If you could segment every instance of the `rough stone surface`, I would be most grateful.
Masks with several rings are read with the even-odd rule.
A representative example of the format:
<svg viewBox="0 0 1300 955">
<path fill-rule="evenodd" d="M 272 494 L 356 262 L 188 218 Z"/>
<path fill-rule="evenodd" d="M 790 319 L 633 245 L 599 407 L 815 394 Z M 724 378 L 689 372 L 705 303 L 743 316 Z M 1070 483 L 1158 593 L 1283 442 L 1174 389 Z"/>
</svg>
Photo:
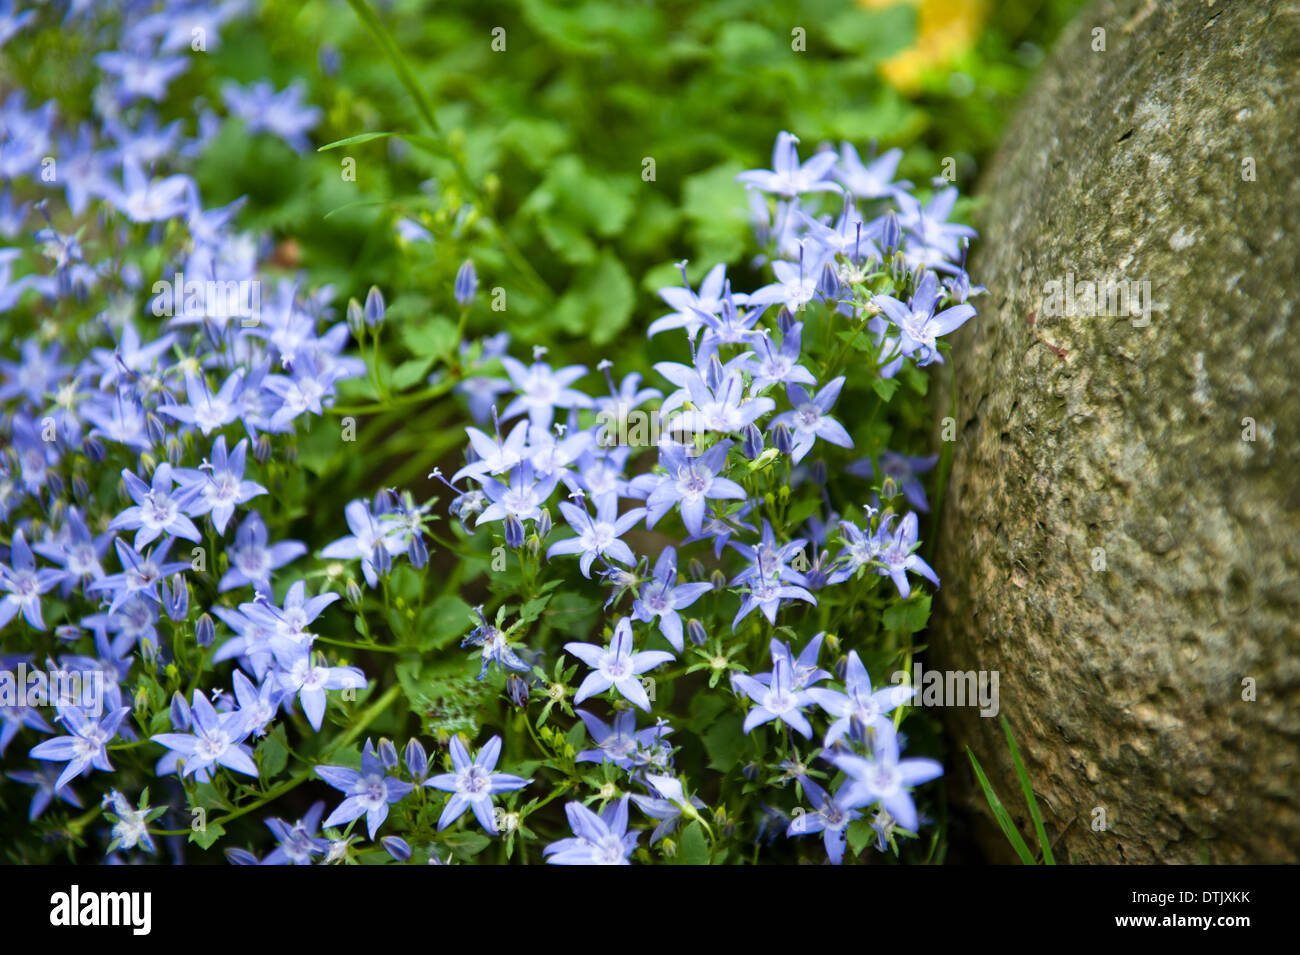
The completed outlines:
<svg viewBox="0 0 1300 955">
<path fill-rule="evenodd" d="M 1061 859 L 1082 862 L 1296 862 L 1300 857 L 1300 386 L 1300 3 L 1263 0 L 1100 0 L 1064 33 L 980 189 L 986 200 L 971 272 L 990 289 L 976 319 L 954 336 L 957 441 L 936 553 L 941 575 L 930 667 L 1000 671 L 1000 710 L 1011 721 Z M 1148 281 L 1157 308 L 1148 316 L 1049 316 L 1050 280 L 1065 281 Z M 943 712 L 959 745 L 971 745 L 1012 812 L 1024 805 L 998 721 L 952 708 Z M 956 766 L 957 798 L 971 810 L 989 813 L 967 767 Z M 991 825 L 980 841 L 1005 858 L 1006 841 Z M 1094 52 L 1095 28 L 1104 28 L 1106 50 Z M 1093 829 L 1097 808 L 1105 811 L 1106 831 Z M 1242 699 L 1253 679 L 1256 700 Z M 1033 835 L 1022 807 L 1022 832 Z"/>
</svg>

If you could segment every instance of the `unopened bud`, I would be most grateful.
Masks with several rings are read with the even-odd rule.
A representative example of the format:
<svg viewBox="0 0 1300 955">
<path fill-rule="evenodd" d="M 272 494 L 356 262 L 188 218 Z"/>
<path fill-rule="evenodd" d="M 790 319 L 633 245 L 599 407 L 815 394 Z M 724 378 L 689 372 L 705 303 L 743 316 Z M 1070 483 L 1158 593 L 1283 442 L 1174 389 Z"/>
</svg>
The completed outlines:
<svg viewBox="0 0 1300 955">
<path fill-rule="evenodd" d="M 197 622 L 195 631 L 196 641 L 200 647 L 206 648 L 211 646 L 215 640 L 215 625 L 213 619 L 208 613 L 204 613 L 199 618 Z"/>
</svg>

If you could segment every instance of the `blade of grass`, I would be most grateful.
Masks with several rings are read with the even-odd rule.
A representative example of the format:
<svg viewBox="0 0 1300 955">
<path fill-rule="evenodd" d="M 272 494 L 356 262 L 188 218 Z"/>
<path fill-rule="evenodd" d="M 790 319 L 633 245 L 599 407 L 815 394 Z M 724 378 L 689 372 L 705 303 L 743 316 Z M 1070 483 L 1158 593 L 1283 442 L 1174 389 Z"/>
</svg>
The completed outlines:
<svg viewBox="0 0 1300 955">
<path fill-rule="evenodd" d="M 322 152 L 342 147 L 364 143 L 383 138 L 398 138 L 424 149 L 436 155 L 442 155 L 446 153 L 446 149 L 442 143 L 430 136 L 389 131 L 362 133 L 347 137 L 318 147 L 317 152 Z"/>
<path fill-rule="evenodd" d="M 1023 863 L 1027 865 L 1035 865 L 1035 859 L 1011 818 L 1009 813 L 994 791 L 972 750 L 968 746 L 966 750 L 987 801 L 1004 834 Z"/>
<path fill-rule="evenodd" d="M 1008 720 L 1003 714 L 1001 721 L 1012 756 L 1016 772 L 1027 802 L 1037 838 L 1042 851 L 1044 864 L 1055 865 L 1055 860 L 1048 840 L 1040 811 L 1027 773 L 1014 740 Z"/>
<path fill-rule="evenodd" d="M 370 32 L 396 70 L 399 79 L 412 98 L 417 110 L 430 129 L 435 135 L 439 135 L 440 131 L 431 103 L 397 44 L 369 3 L 364 0 L 348 0 L 349 4 Z"/>
</svg>

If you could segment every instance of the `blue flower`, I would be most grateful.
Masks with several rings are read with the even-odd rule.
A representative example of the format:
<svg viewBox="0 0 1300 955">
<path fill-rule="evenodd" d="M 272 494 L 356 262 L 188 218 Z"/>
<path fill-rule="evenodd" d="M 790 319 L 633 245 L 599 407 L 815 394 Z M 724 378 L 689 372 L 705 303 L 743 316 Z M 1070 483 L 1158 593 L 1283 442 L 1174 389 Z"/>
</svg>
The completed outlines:
<svg viewBox="0 0 1300 955">
<path fill-rule="evenodd" d="M 618 512 L 617 494 L 610 492 L 598 496 L 596 502 L 597 513 L 594 519 L 585 508 L 581 508 L 562 500 L 558 506 L 566 520 L 576 533 L 575 537 L 556 541 L 547 549 L 547 558 L 557 555 L 580 554 L 580 571 L 590 580 L 590 567 L 597 556 L 629 566 L 636 563 L 636 558 L 628 545 L 620 539 L 645 516 L 646 510 L 642 507 L 634 507 L 620 516 Z"/>
<path fill-rule="evenodd" d="M 374 839 L 376 832 L 387 817 L 389 805 L 398 802 L 416 788 L 413 784 L 404 782 L 385 774 L 384 768 L 368 738 L 362 753 L 360 771 L 340 766 L 316 766 L 315 771 L 326 783 L 346 794 L 346 798 L 322 824 L 327 827 L 346 824 L 365 814 L 370 839 Z"/>
<path fill-rule="evenodd" d="M 879 533 L 883 539 L 878 559 L 884 566 L 878 568 L 878 573 L 889 576 L 898 589 L 900 595 L 904 600 L 910 595 L 910 587 L 907 572 L 917 573 L 939 586 L 939 579 L 928 563 L 917 554 L 913 553 L 917 546 L 918 522 L 915 513 L 908 513 L 900 523 L 896 532 L 890 537 L 886 537 L 888 520 Z"/>
<path fill-rule="evenodd" d="M 31 626 L 39 630 L 47 629 L 41 612 L 40 595 L 52 589 L 63 577 L 62 572 L 51 569 L 36 570 L 34 556 L 21 531 L 15 531 L 12 539 L 9 565 L 0 564 L 0 588 L 7 592 L 0 600 L 0 627 L 7 625 L 20 611 Z"/>
<path fill-rule="evenodd" d="M 258 81 L 245 88 L 229 82 L 222 89 L 223 99 L 232 113 L 242 119 L 251 133 L 267 132 L 279 137 L 298 153 L 310 151 L 311 143 L 305 134 L 319 123 L 323 113 L 318 107 L 304 105 L 302 101 L 306 90 L 304 84 L 296 82 L 277 94 L 269 82 Z"/>
<path fill-rule="evenodd" d="M 574 837 L 558 840 L 543 849 L 549 864 L 564 865 L 629 865 L 628 857 L 636 848 L 639 832 L 628 833 L 628 796 L 615 802 L 611 802 L 599 816 L 578 802 L 567 802 L 565 809 Z"/>
<path fill-rule="evenodd" d="M 633 619 L 645 622 L 651 622 L 658 618 L 660 632 L 679 653 L 684 650 L 683 627 L 678 610 L 687 608 L 713 587 L 709 582 L 699 582 L 676 584 L 677 570 L 675 549 L 669 546 L 662 551 L 656 564 L 653 578 L 641 587 L 640 596 L 633 603 Z"/>
<path fill-rule="evenodd" d="M 772 170 L 751 170 L 738 174 L 737 180 L 764 192 L 771 193 L 786 199 L 792 199 L 804 193 L 822 191 L 841 192 L 841 186 L 825 178 L 835 165 L 837 157 L 833 151 L 821 151 L 801 165 L 796 147 L 800 140 L 789 132 L 783 131 L 778 134 L 772 156 Z"/>
<path fill-rule="evenodd" d="M 35 787 L 36 791 L 33 795 L 29 810 L 28 821 L 35 822 L 56 797 L 60 800 L 76 808 L 82 808 L 83 804 L 75 791 L 69 787 L 56 788 L 59 771 L 56 767 L 42 766 L 34 771 L 15 771 L 5 773 L 8 777 L 22 784 Z"/>
<path fill-rule="evenodd" d="M 279 818 L 268 818 L 265 822 L 277 840 L 278 846 L 262 860 L 262 865 L 311 865 L 314 857 L 325 854 L 330 846 L 330 841 L 316 835 L 325 806 L 325 802 L 315 802 L 302 819 L 292 825 Z"/>
<path fill-rule="evenodd" d="M 55 791 L 60 790 L 76 777 L 90 772 L 91 768 L 112 773 L 113 767 L 108 758 L 106 744 L 115 737 L 123 720 L 132 710 L 129 706 L 117 707 L 98 717 L 92 717 L 77 705 L 58 706 L 58 720 L 69 730 L 69 734 L 39 743 L 29 751 L 31 758 L 68 763 L 55 783 Z"/>
<path fill-rule="evenodd" d="M 792 461 L 796 464 L 802 460 L 818 438 L 848 449 L 854 447 L 853 441 L 841 424 L 829 416 L 830 411 L 837 400 L 846 378 L 841 376 L 830 382 L 813 397 L 800 385 L 788 384 L 787 393 L 794 410 L 782 413 L 773 418 L 769 428 L 784 424 L 791 430 L 793 438 Z"/>
<path fill-rule="evenodd" d="M 553 371 L 549 365 L 539 361 L 529 367 L 509 356 L 502 356 L 501 361 L 518 395 L 507 406 L 501 416 L 504 421 L 526 412 L 534 424 L 541 428 L 550 428 L 556 408 L 589 408 L 593 402 L 589 396 L 568 386 L 586 374 L 587 368 L 581 365 L 573 365 Z"/>
<path fill-rule="evenodd" d="M 172 493 L 173 479 L 171 465 L 164 461 L 155 468 L 150 484 L 146 484 L 128 468 L 121 471 L 126 490 L 135 504 L 123 510 L 108 525 L 108 531 L 136 529 L 133 547 L 138 550 L 165 534 L 197 542 L 202 541 L 202 536 L 191 520 L 181 511 L 189 505 L 193 490 L 183 488 L 179 494 Z"/>
<path fill-rule="evenodd" d="M 742 728 L 746 735 L 755 727 L 775 719 L 781 720 L 806 738 L 810 738 L 812 734 L 811 726 L 801 710 L 815 701 L 808 690 L 797 690 L 793 688 L 790 662 L 784 655 L 775 655 L 770 685 L 766 685 L 745 674 L 735 673 L 731 675 L 732 684 L 747 695 L 757 705 L 748 712 Z"/>
<path fill-rule="evenodd" d="M 469 305 L 475 296 L 478 284 L 478 279 L 473 260 L 466 260 L 458 270 L 454 283 L 454 296 L 456 301 L 463 306 Z"/>
<path fill-rule="evenodd" d="M 341 538 L 327 545 L 321 552 L 321 556 L 330 559 L 361 559 L 363 574 L 370 588 L 378 586 L 378 564 L 384 560 L 377 550 L 384 548 L 390 557 L 400 555 L 405 548 L 401 530 L 390 523 L 380 521 L 365 501 L 354 499 L 345 506 L 345 516 L 352 535 Z"/>
<path fill-rule="evenodd" d="M 307 552 L 303 542 L 289 540 L 270 544 L 267 530 L 264 521 L 258 512 L 252 510 L 237 529 L 234 543 L 227 550 L 230 566 L 219 582 L 218 591 L 222 593 L 238 587 L 251 585 L 258 591 L 270 590 L 270 573 Z"/>
<path fill-rule="evenodd" d="M 665 738 L 673 730 L 661 720 L 654 727 L 637 731 L 635 710 L 628 709 L 618 711 L 613 718 L 612 727 L 582 708 L 574 710 L 584 723 L 597 748 L 580 751 L 575 758 L 575 762 L 610 762 L 622 769 L 631 772 L 638 767 L 665 764 L 671 752 Z"/>
<path fill-rule="evenodd" d="M 237 506 L 257 496 L 268 493 L 264 486 L 243 478 L 246 465 L 247 440 L 241 440 L 228 455 L 225 435 L 219 435 L 213 443 L 211 461 L 206 461 L 197 469 L 176 469 L 173 474 L 183 487 L 183 494 L 188 501 L 186 511 L 192 518 L 210 513 L 213 526 L 219 535 L 224 535 L 226 527 Z"/>
<path fill-rule="evenodd" d="M 319 731 L 327 702 L 326 690 L 363 689 L 367 683 L 364 673 L 356 667 L 327 667 L 313 661 L 313 654 L 309 646 L 297 643 L 290 638 L 272 637 L 270 643 L 279 669 L 275 675 L 281 689 L 290 697 L 296 695 L 313 730 Z"/>
<path fill-rule="evenodd" d="M 912 183 L 906 180 L 892 182 L 903 154 L 902 148 L 892 148 L 864 165 L 855 147 L 848 143 L 842 143 L 836 174 L 847 190 L 856 198 L 871 199 L 896 198 L 912 187 Z"/>
<path fill-rule="evenodd" d="M 726 499 L 745 500 L 747 495 L 743 487 L 731 480 L 721 476 L 732 441 L 722 440 L 697 457 L 689 456 L 687 446 L 670 443 L 663 444 L 660 449 L 660 464 L 668 472 L 646 498 L 647 526 L 651 527 L 674 506 L 679 507 L 683 523 L 691 534 L 698 535 L 702 532 L 706 501 L 710 499 Z"/>
<path fill-rule="evenodd" d="M 494 662 L 508 670 L 524 673 L 530 672 L 531 668 L 521 659 L 510 646 L 507 635 L 495 625 L 488 623 L 482 612 L 482 606 L 472 608 L 481 623 L 462 642 L 462 647 L 471 646 L 481 647 L 481 669 L 477 678 L 480 682 L 485 678 L 490 664 Z M 502 616 L 498 613 L 498 623 Z"/>
<path fill-rule="evenodd" d="M 861 742 L 870 742 L 872 733 L 884 735 L 894 731 L 893 722 L 885 715 L 914 696 L 915 690 L 909 686 L 890 686 L 874 692 L 867 670 L 855 650 L 848 654 L 845 675 L 845 694 L 824 688 L 816 688 L 811 691 L 818 705 L 837 720 L 828 728 L 824 741 L 826 746 L 832 746 L 848 733 Z"/>
<path fill-rule="evenodd" d="M 472 760 L 459 736 L 453 735 L 450 741 L 450 750 L 454 772 L 439 774 L 424 781 L 421 785 L 452 793 L 439 819 L 438 830 L 443 830 L 470 808 L 482 827 L 489 833 L 495 835 L 498 831 L 494 815 L 492 795 L 519 790 L 532 781 L 508 774 L 493 771 L 499 758 L 502 738 L 495 736 L 488 740 Z"/>
<path fill-rule="evenodd" d="M 848 775 L 850 782 L 836 797 L 840 806 L 860 808 L 877 803 L 905 829 L 916 832 L 919 822 L 917 811 L 909 789 L 943 775 L 940 762 L 927 758 L 909 758 L 900 760 L 897 735 L 892 732 L 877 734 L 872 759 L 844 751 L 827 750 L 822 757 Z"/>
<path fill-rule="evenodd" d="M 843 800 L 851 786 L 844 784 L 833 799 L 819 784 L 803 775 L 798 778 L 813 805 L 815 811 L 794 814 L 786 833 L 789 837 L 821 833 L 830 862 L 834 865 L 841 865 L 846 842 L 846 831 L 849 824 L 862 816 L 861 812 L 845 804 Z"/>
<path fill-rule="evenodd" d="M 167 733 L 154 735 L 150 738 L 172 751 L 159 766 L 159 773 L 179 769 L 182 777 L 196 774 L 199 781 L 208 781 L 212 770 L 219 765 L 256 778 L 259 774 L 250 749 L 241 743 L 252 731 L 246 712 L 239 710 L 218 714 L 201 690 L 195 690 L 190 711 L 193 722 L 193 734 Z"/>
<path fill-rule="evenodd" d="M 646 712 L 650 712 L 650 701 L 640 681 L 636 677 L 675 657 L 667 651 L 651 651 L 633 652 L 633 638 L 631 622 L 626 616 L 617 621 L 609 647 L 602 647 L 593 644 L 572 642 L 565 644 L 565 649 L 593 669 L 579 687 L 573 701 L 577 703 L 613 687 L 626 699 Z"/>
<path fill-rule="evenodd" d="M 943 361 L 937 345 L 937 338 L 955 330 L 976 314 L 974 307 L 968 304 L 958 304 L 935 314 L 935 309 L 941 298 L 935 273 L 926 271 L 908 305 L 891 296 L 873 295 L 872 302 L 880 308 L 899 329 L 899 346 L 904 356 L 915 357 L 919 367 Z"/>
</svg>

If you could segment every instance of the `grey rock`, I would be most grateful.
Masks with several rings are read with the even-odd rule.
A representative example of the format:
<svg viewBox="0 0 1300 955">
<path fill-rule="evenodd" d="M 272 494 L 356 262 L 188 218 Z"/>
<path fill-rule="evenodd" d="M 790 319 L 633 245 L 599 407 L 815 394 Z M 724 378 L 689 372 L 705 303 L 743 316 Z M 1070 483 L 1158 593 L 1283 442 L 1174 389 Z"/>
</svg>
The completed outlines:
<svg viewBox="0 0 1300 955">
<path fill-rule="evenodd" d="M 990 289 L 973 321 L 953 336 L 957 438 L 935 554 L 943 585 L 937 595 L 929 667 L 999 671 L 1001 709 L 1016 735 L 1061 859 L 1082 862 L 1296 862 L 1300 856 L 1300 374 L 1300 2 L 1099 0 L 1067 29 L 1023 105 L 985 181 L 971 274 Z M 1023 802 L 999 723 L 965 708 L 942 713 L 959 747 L 970 745 L 1013 814 Z M 1112 278 L 1150 290 L 1150 299 L 1105 301 L 1097 314 L 1053 315 L 1053 286 Z M 963 756 L 954 776 L 959 803 L 990 818 Z M 1005 858 L 1006 842 L 990 822 L 980 841 Z M 1098 28 L 1105 30 L 1105 51 L 1093 50 Z"/>
</svg>

